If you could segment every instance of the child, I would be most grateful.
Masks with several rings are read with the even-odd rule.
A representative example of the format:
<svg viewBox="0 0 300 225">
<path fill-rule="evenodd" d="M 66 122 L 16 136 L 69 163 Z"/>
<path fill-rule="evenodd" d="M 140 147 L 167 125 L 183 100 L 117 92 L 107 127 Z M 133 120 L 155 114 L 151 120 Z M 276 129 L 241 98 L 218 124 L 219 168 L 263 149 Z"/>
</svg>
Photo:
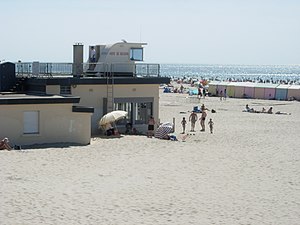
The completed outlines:
<svg viewBox="0 0 300 225">
<path fill-rule="evenodd" d="M 210 119 L 208 123 L 210 130 L 211 135 L 213 132 L 213 126 L 214 124 L 211 118 Z"/>
<path fill-rule="evenodd" d="M 187 122 L 184 116 L 181 122 L 183 129 L 182 135 L 183 134 L 185 133 L 185 130 Z"/>
</svg>

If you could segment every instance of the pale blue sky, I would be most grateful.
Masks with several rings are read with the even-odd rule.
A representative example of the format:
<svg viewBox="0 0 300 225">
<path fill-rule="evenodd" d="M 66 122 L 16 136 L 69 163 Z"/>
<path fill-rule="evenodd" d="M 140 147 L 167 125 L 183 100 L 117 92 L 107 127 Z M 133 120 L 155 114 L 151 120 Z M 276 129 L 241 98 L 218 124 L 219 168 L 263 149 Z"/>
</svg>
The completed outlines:
<svg viewBox="0 0 300 225">
<path fill-rule="evenodd" d="M 110 44 L 125 39 L 129 42 L 147 42 L 144 58 L 146 62 L 161 63 L 229 64 L 300 64 L 300 0 L 294 0 L 153 0 L 149 1 L 143 0 L 0 0 L 0 60 L 5 59 L 9 61 L 25 61 L 72 62 L 72 47 L 75 42 L 82 42 L 85 46 L 85 55 L 88 45 L 99 44 Z"/>
</svg>

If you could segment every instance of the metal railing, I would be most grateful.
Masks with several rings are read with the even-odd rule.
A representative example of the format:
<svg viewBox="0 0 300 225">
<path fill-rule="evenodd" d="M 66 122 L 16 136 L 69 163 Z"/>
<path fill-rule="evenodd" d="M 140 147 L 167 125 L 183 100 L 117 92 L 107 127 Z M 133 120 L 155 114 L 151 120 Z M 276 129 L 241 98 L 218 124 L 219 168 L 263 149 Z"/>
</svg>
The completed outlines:
<svg viewBox="0 0 300 225">
<path fill-rule="evenodd" d="M 107 73 L 109 67 L 109 72 L 114 73 L 131 73 L 133 77 L 160 77 L 160 65 L 158 64 L 136 63 L 138 64 L 115 63 L 111 64 L 103 63 L 83 63 L 83 77 L 89 73 L 93 73 L 97 76 L 103 76 L 103 74 Z M 53 63 L 31 62 L 15 62 L 16 76 L 21 77 L 46 77 L 69 76 L 73 76 L 73 63 Z"/>
</svg>

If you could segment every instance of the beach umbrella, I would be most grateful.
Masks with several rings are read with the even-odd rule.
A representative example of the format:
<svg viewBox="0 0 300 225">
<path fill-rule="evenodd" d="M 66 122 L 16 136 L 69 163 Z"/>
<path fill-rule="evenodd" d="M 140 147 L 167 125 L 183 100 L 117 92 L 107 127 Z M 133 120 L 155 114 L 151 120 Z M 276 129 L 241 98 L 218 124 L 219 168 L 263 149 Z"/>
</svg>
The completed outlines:
<svg viewBox="0 0 300 225">
<path fill-rule="evenodd" d="M 111 123 L 124 118 L 126 117 L 128 113 L 125 111 L 119 110 L 115 110 L 117 111 L 113 111 L 106 114 L 100 119 L 99 124 L 100 126 L 104 126 L 106 124 Z"/>
<path fill-rule="evenodd" d="M 155 133 L 155 137 L 161 139 L 165 139 L 168 135 L 169 134 L 173 132 L 173 124 L 172 124 L 168 122 L 161 124 L 157 129 Z"/>
</svg>

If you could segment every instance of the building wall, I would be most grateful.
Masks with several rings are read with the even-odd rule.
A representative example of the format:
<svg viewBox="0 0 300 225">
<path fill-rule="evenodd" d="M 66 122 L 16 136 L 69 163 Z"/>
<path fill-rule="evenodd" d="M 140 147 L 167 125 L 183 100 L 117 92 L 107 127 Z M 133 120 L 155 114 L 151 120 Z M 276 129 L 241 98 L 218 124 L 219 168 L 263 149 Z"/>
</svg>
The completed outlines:
<svg viewBox="0 0 300 225">
<path fill-rule="evenodd" d="M 1 105 L 0 116 L 0 138 L 7 137 L 9 138 L 12 144 L 21 145 L 45 144 L 56 143 L 69 143 L 88 144 L 90 143 L 91 129 L 90 119 L 92 114 L 88 113 L 78 113 L 72 112 L 72 104 L 39 104 L 31 105 Z M 24 126 L 24 111 L 39 111 L 39 134 L 23 134 Z"/>
<path fill-rule="evenodd" d="M 73 96 L 80 96 L 80 103 L 77 105 L 89 107 L 94 107 L 94 114 L 92 115 L 91 124 L 92 134 L 96 134 L 99 133 L 98 124 L 99 119 L 104 115 L 103 108 L 104 98 L 108 97 L 107 96 L 107 85 L 77 85 L 71 87 L 71 91 Z M 114 98 L 134 98 L 151 97 L 154 99 L 153 106 L 153 116 L 156 121 L 160 120 L 159 119 L 159 84 L 141 84 L 137 85 L 114 85 Z M 60 88 L 56 85 L 47 85 L 47 94 L 59 94 Z M 145 132 L 148 126 L 143 125 L 139 125 L 138 130 Z"/>
</svg>

